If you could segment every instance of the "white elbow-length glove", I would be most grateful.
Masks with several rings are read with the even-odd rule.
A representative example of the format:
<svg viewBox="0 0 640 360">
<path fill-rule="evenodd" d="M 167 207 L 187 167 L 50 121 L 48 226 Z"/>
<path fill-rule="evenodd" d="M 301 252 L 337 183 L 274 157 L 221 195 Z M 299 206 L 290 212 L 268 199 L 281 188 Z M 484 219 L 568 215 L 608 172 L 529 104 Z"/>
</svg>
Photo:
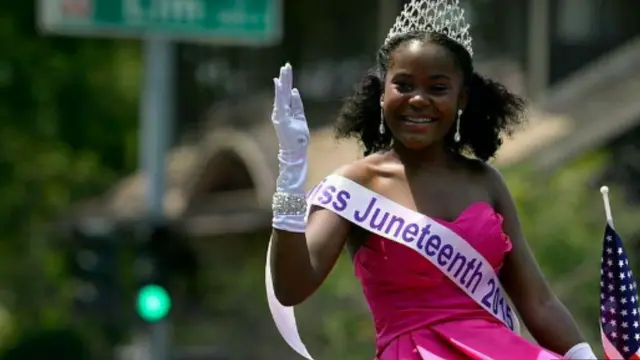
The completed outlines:
<svg viewBox="0 0 640 360">
<path fill-rule="evenodd" d="M 305 213 L 306 209 L 305 186 L 307 175 L 307 151 L 310 135 L 299 91 L 293 87 L 293 73 L 291 65 L 287 64 L 281 68 L 279 78 L 274 79 L 275 93 L 273 111 L 271 117 L 279 143 L 279 175 L 277 180 L 276 191 L 273 198 L 273 227 L 277 229 L 301 233 L 305 232 Z"/>
<path fill-rule="evenodd" d="M 293 88 L 293 77 L 291 65 L 287 63 L 280 71 L 279 78 L 274 79 L 275 93 L 272 121 L 279 141 L 279 175 L 277 180 L 276 191 L 273 197 L 273 228 L 292 232 L 305 233 L 305 216 L 306 210 L 305 187 L 307 175 L 307 151 L 310 135 L 304 112 L 302 101 L 298 90 Z M 309 360 L 313 360 L 301 339 L 298 331 L 293 307 L 284 307 L 275 296 L 270 264 L 271 242 L 267 251 L 267 258 L 265 270 L 265 280 L 268 304 L 278 330 L 288 344 L 299 354 Z"/>
</svg>

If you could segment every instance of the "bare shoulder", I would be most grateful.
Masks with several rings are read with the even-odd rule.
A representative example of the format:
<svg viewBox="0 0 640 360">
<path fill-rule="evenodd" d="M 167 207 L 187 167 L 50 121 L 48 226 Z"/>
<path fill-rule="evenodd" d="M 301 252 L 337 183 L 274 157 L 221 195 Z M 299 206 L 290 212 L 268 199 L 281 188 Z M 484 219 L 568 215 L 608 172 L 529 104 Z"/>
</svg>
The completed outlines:
<svg viewBox="0 0 640 360">
<path fill-rule="evenodd" d="M 494 205 L 497 211 L 502 214 L 505 218 L 507 228 L 509 225 L 510 219 L 517 219 L 517 211 L 514 200 L 502 174 L 498 169 L 490 164 L 478 160 L 476 164 L 478 170 L 477 170 L 483 185 L 493 199 Z"/>
<path fill-rule="evenodd" d="M 483 175 L 487 185 L 496 198 L 504 200 L 510 198 L 511 196 L 506 183 L 500 171 L 495 167 L 487 163 L 483 163 L 484 170 L 483 171 Z"/>
<path fill-rule="evenodd" d="M 379 154 L 373 154 L 338 168 L 333 174 L 342 176 L 366 187 L 370 184 L 375 177 L 376 169 L 384 160 L 384 156 Z"/>
<path fill-rule="evenodd" d="M 488 163 L 484 162 L 480 160 L 468 158 L 464 158 L 463 160 L 466 170 L 470 172 L 474 177 L 480 178 L 485 185 L 489 188 L 494 189 L 498 189 L 505 186 L 504 180 L 502 175 L 499 170 L 492 165 Z"/>
<path fill-rule="evenodd" d="M 503 177 L 501 173 L 497 168 L 490 164 L 480 161 L 478 161 L 483 176 L 489 183 L 493 185 L 504 186 L 504 181 Z"/>
<path fill-rule="evenodd" d="M 481 185 L 488 193 L 492 199 L 495 207 L 501 209 L 504 205 L 512 202 L 511 194 L 501 173 L 498 169 L 489 163 L 476 159 L 463 157 L 460 160 L 466 172 L 471 178 L 471 180 Z"/>
</svg>

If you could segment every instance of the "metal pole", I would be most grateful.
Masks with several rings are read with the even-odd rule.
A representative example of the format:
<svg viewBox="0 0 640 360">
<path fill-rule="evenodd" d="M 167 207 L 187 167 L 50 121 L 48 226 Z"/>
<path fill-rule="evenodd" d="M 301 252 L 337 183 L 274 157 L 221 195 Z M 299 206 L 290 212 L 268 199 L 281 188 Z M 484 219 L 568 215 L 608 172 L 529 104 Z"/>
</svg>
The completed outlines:
<svg viewBox="0 0 640 360">
<path fill-rule="evenodd" d="M 535 99 L 542 95 L 548 88 L 550 59 L 550 32 L 550 0 L 529 0 L 528 23 L 529 23 L 528 36 L 528 87 L 529 97 Z"/>
<path fill-rule="evenodd" d="M 165 158 L 169 145 L 169 135 L 174 114 L 173 100 L 175 62 L 174 51 L 174 45 L 169 40 L 158 38 L 148 38 L 144 43 L 144 80 L 141 109 L 140 150 L 140 162 L 148 184 L 146 197 L 147 203 L 147 214 L 150 225 L 165 221 L 164 206 L 165 176 Z M 168 360 L 169 346 L 169 324 L 164 320 L 149 326 L 149 360 Z"/>
</svg>

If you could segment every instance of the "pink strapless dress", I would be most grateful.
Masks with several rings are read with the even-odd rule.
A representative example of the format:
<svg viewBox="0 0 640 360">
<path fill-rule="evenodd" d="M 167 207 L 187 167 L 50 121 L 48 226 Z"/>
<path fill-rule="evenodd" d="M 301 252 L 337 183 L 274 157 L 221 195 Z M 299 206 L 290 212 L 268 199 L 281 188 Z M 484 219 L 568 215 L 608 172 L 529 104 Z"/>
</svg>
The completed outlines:
<svg viewBox="0 0 640 360">
<path fill-rule="evenodd" d="M 538 346 L 515 334 L 477 304 L 427 260 L 409 248 L 373 234 L 355 255 L 355 272 L 361 283 L 374 319 L 376 331 L 377 360 L 433 360 L 437 359 L 530 360 L 558 359 L 562 357 Z M 501 267 L 505 254 L 511 250 L 511 241 L 502 229 L 503 218 L 487 203 L 480 202 L 469 206 L 453 223 L 435 219 L 465 239 L 492 264 L 496 271 Z"/>
</svg>

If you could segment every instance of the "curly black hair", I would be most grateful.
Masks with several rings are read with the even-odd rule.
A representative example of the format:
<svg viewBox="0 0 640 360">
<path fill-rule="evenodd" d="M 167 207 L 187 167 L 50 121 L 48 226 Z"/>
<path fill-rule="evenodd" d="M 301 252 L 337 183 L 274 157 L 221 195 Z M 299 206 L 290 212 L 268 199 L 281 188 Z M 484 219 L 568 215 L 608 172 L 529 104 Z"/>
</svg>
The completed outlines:
<svg viewBox="0 0 640 360">
<path fill-rule="evenodd" d="M 437 44 L 446 48 L 452 53 L 463 75 L 464 85 L 468 88 L 469 96 L 465 110 L 460 120 L 461 124 L 460 129 L 461 139 L 459 143 L 453 141 L 454 129 L 445 137 L 445 146 L 450 150 L 457 153 L 470 153 L 475 157 L 485 162 L 494 157 L 502 142 L 502 136 L 512 134 L 515 129 L 524 122 L 525 100 L 509 92 L 503 85 L 483 77 L 474 71 L 471 55 L 462 45 L 443 34 L 434 32 L 414 31 L 397 36 L 381 47 L 377 55 L 377 66 L 369 70 L 357 86 L 353 95 L 346 100 L 339 114 L 336 126 L 336 138 L 355 138 L 363 144 L 365 156 L 391 147 L 392 136 L 388 130 L 382 135 L 379 130 L 381 108 L 380 101 L 392 52 L 405 42 L 415 40 Z"/>
</svg>

